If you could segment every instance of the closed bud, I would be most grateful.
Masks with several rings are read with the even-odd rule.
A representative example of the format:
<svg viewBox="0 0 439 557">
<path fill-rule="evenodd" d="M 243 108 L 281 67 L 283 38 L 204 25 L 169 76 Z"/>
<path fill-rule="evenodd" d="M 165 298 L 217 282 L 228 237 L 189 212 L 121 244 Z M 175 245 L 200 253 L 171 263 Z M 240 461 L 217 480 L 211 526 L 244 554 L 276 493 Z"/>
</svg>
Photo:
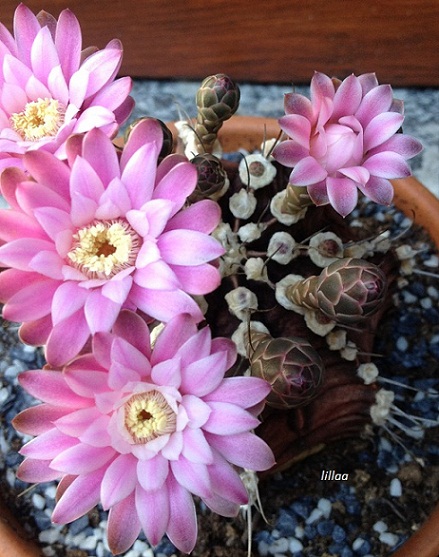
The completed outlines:
<svg viewBox="0 0 439 557">
<path fill-rule="evenodd" d="M 365 260 L 352 258 L 343 258 L 327 266 L 319 276 L 312 276 L 291 286 L 287 290 L 286 295 L 294 304 L 312 309 L 318 309 L 329 318 L 341 324 L 351 324 L 356 323 L 367 318 L 378 310 L 384 301 L 387 291 L 387 280 L 382 270 L 377 266 Z"/>
<path fill-rule="evenodd" d="M 294 408 L 308 404 L 318 393 L 323 380 L 324 370 L 324 363 L 317 352 L 307 340 L 296 337 L 289 337 L 271 338 L 268 334 L 258 333 L 253 335 L 251 345 L 253 349 L 250 359 L 251 375 L 265 379 L 271 384 L 272 389 L 266 400 L 268 405 L 282 409 Z"/>
<path fill-rule="evenodd" d="M 197 168 L 198 176 L 197 186 L 192 194 L 188 198 L 189 202 L 193 202 L 208 198 L 217 200 L 224 191 L 228 178 L 220 160 L 212 154 L 206 153 L 194 157 L 190 162 Z"/>
</svg>

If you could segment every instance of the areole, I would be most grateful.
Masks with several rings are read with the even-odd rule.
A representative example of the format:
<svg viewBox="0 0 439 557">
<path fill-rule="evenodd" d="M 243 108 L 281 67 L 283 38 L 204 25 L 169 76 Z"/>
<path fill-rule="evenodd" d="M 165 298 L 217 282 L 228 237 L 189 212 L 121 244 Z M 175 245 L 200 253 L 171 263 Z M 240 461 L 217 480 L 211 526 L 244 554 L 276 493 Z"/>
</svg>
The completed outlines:
<svg viewBox="0 0 439 557">
<path fill-rule="evenodd" d="M 394 205 L 426 230 L 439 249 L 439 200 L 418 181 L 413 177 L 393 181 L 395 190 Z M 230 152 L 240 148 L 251 150 L 259 147 L 263 138 L 277 137 L 280 131 L 276 119 L 240 116 L 236 116 L 226 122 L 219 135 L 222 146 L 225 152 Z M 0 499 L 0 557 L 42 557 L 43 555 L 36 543 L 26 540 L 26 535 L 22 530 L 18 519 L 12 509 L 8 509 Z M 399 550 L 393 553 L 393 557 L 437 557 L 439 553 L 439 504 L 432 512 L 428 519 Z"/>
</svg>

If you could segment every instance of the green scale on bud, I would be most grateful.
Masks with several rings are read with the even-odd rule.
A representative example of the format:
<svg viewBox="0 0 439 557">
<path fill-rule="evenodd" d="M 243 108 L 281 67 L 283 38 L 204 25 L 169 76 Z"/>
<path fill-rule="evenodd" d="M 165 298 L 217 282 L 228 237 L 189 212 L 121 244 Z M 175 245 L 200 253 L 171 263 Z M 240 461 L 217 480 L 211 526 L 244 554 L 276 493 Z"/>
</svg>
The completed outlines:
<svg viewBox="0 0 439 557">
<path fill-rule="evenodd" d="M 316 397 L 323 382 L 324 370 L 324 364 L 320 356 L 307 340 L 296 337 L 287 337 L 273 338 L 267 333 L 252 333 L 251 344 L 253 351 L 250 357 L 250 368 L 252 376 L 263 378 L 271 385 L 272 389 L 266 400 L 268 405 L 280 409 L 288 409 L 306 405 Z"/>
<path fill-rule="evenodd" d="M 196 97 L 196 102 L 198 110 L 197 119 L 195 126 L 195 131 L 200 152 L 212 153 L 214 144 L 217 138 L 217 134 L 223 123 L 235 113 L 239 105 L 240 95 L 239 87 L 225 74 L 217 74 L 205 78 L 197 92 Z"/>
<path fill-rule="evenodd" d="M 340 324 L 354 324 L 366 319 L 380 308 L 385 300 L 387 289 L 387 279 L 382 270 L 374 264 L 364 260 L 355 258 L 342 258 L 329 265 L 317 276 L 312 276 L 286 288 L 286 295 L 290 301 L 297 305 L 311 309 L 320 310 L 326 317 Z"/>
<path fill-rule="evenodd" d="M 189 202 L 194 202 L 208 198 L 216 200 L 220 197 L 228 180 L 227 175 L 220 160 L 212 154 L 207 153 L 195 156 L 190 162 L 197 168 L 198 175 L 198 179 L 196 187 L 192 194 L 188 198 Z"/>
</svg>

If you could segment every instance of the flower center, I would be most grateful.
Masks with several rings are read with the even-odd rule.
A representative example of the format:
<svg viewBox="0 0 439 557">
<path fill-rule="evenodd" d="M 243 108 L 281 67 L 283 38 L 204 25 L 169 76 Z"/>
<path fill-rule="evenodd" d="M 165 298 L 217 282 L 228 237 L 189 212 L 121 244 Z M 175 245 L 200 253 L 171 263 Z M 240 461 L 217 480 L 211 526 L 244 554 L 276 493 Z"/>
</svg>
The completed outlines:
<svg viewBox="0 0 439 557">
<path fill-rule="evenodd" d="M 177 416 L 161 393 L 157 391 L 153 390 L 148 392 L 133 395 L 125 404 L 125 426 L 132 439 L 135 444 L 143 444 L 155 439 L 163 435 L 175 432 Z"/>
<path fill-rule="evenodd" d="M 58 100 L 46 98 L 42 99 L 40 98 L 36 101 L 28 102 L 22 112 L 12 114 L 10 119 L 13 128 L 24 140 L 33 141 L 37 141 L 43 138 L 55 136 L 64 122 L 65 110 L 63 106 Z"/>
<path fill-rule="evenodd" d="M 137 234 L 123 218 L 110 221 L 100 221 L 79 230 L 73 237 L 74 243 L 73 248 L 67 255 L 73 265 L 90 278 L 107 279 L 127 268 L 134 265 L 141 241 Z"/>
</svg>

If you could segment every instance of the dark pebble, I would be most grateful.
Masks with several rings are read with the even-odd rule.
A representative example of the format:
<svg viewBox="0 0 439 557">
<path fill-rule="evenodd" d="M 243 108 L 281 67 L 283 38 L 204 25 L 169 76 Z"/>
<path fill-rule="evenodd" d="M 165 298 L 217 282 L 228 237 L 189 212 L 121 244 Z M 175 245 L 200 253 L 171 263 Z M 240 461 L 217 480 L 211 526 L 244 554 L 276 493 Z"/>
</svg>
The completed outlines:
<svg viewBox="0 0 439 557">
<path fill-rule="evenodd" d="M 340 525 L 336 524 L 332 532 L 332 537 L 334 541 L 334 542 L 338 543 L 343 542 L 346 538 L 346 533 L 345 531 Z"/>
<path fill-rule="evenodd" d="M 23 458 L 18 452 L 14 451 L 10 451 L 6 454 L 5 459 L 5 463 L 7 467 L 13 467 L 18 465 L 23 459 Z"/>
<path fill-rule="evenodd" d="M 276 521 L 276 528 L 280 533 L 282 537 L 294 536 L 295 532 L 295 529 L 298 524 L 297 518 L 290 512 L 285 509 L 280 509 L 278 517 Z"/>
<path fill-rule="evenodd" d="M 295 501 L 290 507 L 296 514 L 302 518 L 306 519 L 309 515 L 311 510 L 310 506 L 301 501 Z"/>
<path fill-rule="evenodd" d="M 331 543 L 328 548 L 331 555 L 335 555 L 340 556 L 346 547 L 344 544 L 340 543 Z"/>
<path fill-rule="evenodd" d="M 322 536 L 328 536 L 332 534 L 334 527 L 334 522 L 330 520 L 321 520 L 317 525 L 317 532 Z"/>
<path fill-rule="evenodd" d="M 155 546 L 154 550 L 156 554 L 161 553 L 169 557 L 174 554 L 175 554 L 176 550 L 172 543 L 168 540 L 165 538 L 156 546 Z"/>
<path fill-rule="evenodd" d="M 45 512 L 41 511 L 35 511 L 34 517 L 37 526 L 40 531 L 46 530 L 46 529 L 50 528 L 51 524 L 51 520 L 50 518 Z"/>
<path fill-rule="evenodd" d="M 426 293 L 426 290 L 425 285 L 419 282 L 414 282 L 410 284 L 409 284 L 407 288 L 409 292 L 410 292 L 416 296 L 421 297 L 425 297 Z"/>
<path fill-rule="evenodd" d="M 345 546 L 342 551 L 340 555 L 340 557 L 353 557 L 354 555 L 353 551 L 349 548 L 350 547 Z"/>
<path fill-rule="evenodd" d="M 317 531 L 315 526 L 311 524 L 307 524 L 304 528 L 304 533 L 307 539 L 311 540 L 314 539 L 317 534 Z"/>
<path fill-rule="evenodd" d="M 74 536 L 78 534 L 84 530 L 89 526 L 89 520 L 87 515 L 85 515 L 72 522 L 69 527 L 70 535 Z"/>
<path fill-rule="evenodd" d="M 364 556 L 370 553 L 371 547 L 371 545 L 369 541 L 364 539 L 362 544 L 357 551 L 356 551 L 359 556 Z"/>
</svg>

